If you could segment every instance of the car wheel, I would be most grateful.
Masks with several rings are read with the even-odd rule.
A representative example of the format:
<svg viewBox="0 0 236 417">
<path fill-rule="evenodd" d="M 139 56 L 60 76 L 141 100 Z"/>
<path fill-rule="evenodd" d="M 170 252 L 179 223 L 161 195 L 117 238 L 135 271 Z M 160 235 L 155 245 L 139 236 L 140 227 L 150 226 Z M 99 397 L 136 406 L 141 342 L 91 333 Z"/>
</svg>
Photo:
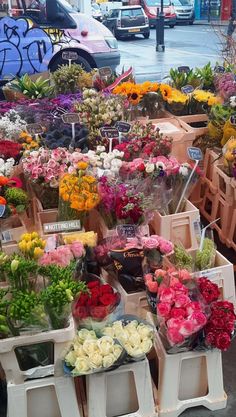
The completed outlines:
<svg viewBox="0 0 236 417">
<path fill-rule="evenodd" d="M 150 35 L 150 32 L 146 33 L 143 34 L 143 35 L 145 39 L 149 39 Z"/>
<path fill-rule="evenodd" d="M 172 24 L 168 26 L 171 28 L 174 28 L 175 26 L 176 25 Z"/>
<path fill-rule="evenodd" d="M 79 56 L 77 60 L 72 62 L 79 65 L 87 72 L 91 72 L 92 68 L 89 62 L 84 58 Z M 59 66 L 64 65 L 68 63 L 69 62 L 63 59 L 62 60 L 62 56 L 60 56 L 51 64 L 49 68 L 51 72 L 53 72 L 57 70 Z"/>
<path fill-rule="evenodd" d="M 193 25 L 194 23 L 193 19 L 192 21 L 189 21 L 189 25 Z"/>
</svg>

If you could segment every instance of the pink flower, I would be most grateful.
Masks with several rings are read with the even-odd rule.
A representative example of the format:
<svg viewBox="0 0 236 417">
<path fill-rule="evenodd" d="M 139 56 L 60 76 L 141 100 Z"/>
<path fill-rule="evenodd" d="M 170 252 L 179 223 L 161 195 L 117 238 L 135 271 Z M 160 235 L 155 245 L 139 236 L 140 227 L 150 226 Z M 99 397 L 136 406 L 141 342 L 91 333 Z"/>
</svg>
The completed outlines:
<svg viewBox="0 0 236 417">
<path fill-rule="evenodd" d="M 150 292 L 157 293 L 158 289 L 158 283 L 155 281 L 147 281 L 146 283 L 147 287 Z"/>
<path fill-rule="evenodd" d="M 184 285 L 180 283 L 177 277 L 176 276 L 177 281 L 175 281 L 174 277 L 172 278 L 171 276 L 171 281 L 170 285 L 171 287 L 175 292 L 176 296 L 179 295 L 184 294 L 188 294 L 188 289 Z M 173 278 L 173 282 L 172 280 Z"/>
<path fill-rule="evenodd" d="M 158 248 L 158 244 L 157 240 L 152 238 L 153 237 L 147 237 L 142 239 L 143 244 L 146 249 L 153 249 Z"/>
<path fill-rule="evenodd" d="M 154 274 L 156 278 L 164 278 L 166 275 L 167 274 L 166 271 L 165 271 L 161 269 L 156 269 Z"/>
<path fill-rule="evenodd" d="M 184 269 L 180 270 L 178 272 L 179 279 L 183 281 L 187 281 L 187 280 L 191 279 L 191 277 L 190 272 Z"/>
<path fill-rule="evenodd" d="M 188 304 L 186 308 L 187 314 L 187 315 L 191 315 L 193 312 L 197 310 L 197 311 L 201 311 L 201 304 L 198 302 L 192 302 Z"/>
<path fill-rule="evenodd" d="M 172 328 L 179 329 L 182 324 L 183 320 L 182 318 L 170 318 L 167 322 L 167 324 L 166 322 L 168 328 Z"/>
<path fill-rule="evenodd" d="M 169 241 L 163 239 L 159 241 L 159 247 L 160 251 L 164 254 L 168 254 L 172 252 L 174 247 L 172 243 Z"/>
<path fill-rule="evenodd" d="M 178 331 L 179 330 L 175 328 L 171 328 L 167 330 L 167 337 L 169 341 L 169 342 L 172 346 L 177 344 L 181 344 L 183 343 L 185 339 L 183 335 Z"/>
<path fill-rule="evenodd" d="M 171 309 L 170 316 L 172 318 L 182 318 L 186 317 L 187 313 L 186 315 L 186 310 L 183 308 L 177 308 L 175 307 Z"/>
<path fill-rule="evenodd" d="M 204 313 L 200 311 L 196 310 L 189 316 L 189 321 L 190 319 L 193 323 L 196 331 L 200 330 L 206 323 L 207 321 L 207 319 Z"/>
<path fill-rule="evenodd" d="M 158 314 L 166 320 L 169 318 L 169 313 L 170 315 L 171 308 L 170 304 L 169 304 L 165 302 L 160 302 L 162 303 L 158 303 L 157 308 L 157 314 Z"/>
<path fill-rule="evenodd" d="M 152 281 L 153 279 L 153 277 L 151 273 L 149 273 L 145 275 L 144 278 L 144 279 L 146 283 Z"/>
<path fill-rule="evenodd" d="M 76 242 L 74 242 L 70 245 L 70 249 L 73 254 L 75 258 L 81 258 L 84 252 L 84 248 L 82 243 L 80 242 L 74 241 Z"/>
<path fill-rule="evenodd" d="M 169 288 L 162 288 L 161 292 L 160 293 L 160 300 L 163 302 L 167 302 L 171 304 L 173 301 L 174 303 L 175 291 L 174 293 L 173 289 Z"/>
<path fill-rule="evenodd" d="M 189 297 L 185 294 L 180 294 L 176 296 L 175 301 L 175 307 L 179 308 L 182 307 L 186 307 L 191 301 Z"/>
<path fill-rule="evenodd" d="M 195 328 L 194 323 L 190 320 L 183 320 L 182 324 L 181 324 L 179 329 L 180 335 L 181 333 L 184 337 L 188 337 L 190 336 L 195 332 Z"/>
</svg>

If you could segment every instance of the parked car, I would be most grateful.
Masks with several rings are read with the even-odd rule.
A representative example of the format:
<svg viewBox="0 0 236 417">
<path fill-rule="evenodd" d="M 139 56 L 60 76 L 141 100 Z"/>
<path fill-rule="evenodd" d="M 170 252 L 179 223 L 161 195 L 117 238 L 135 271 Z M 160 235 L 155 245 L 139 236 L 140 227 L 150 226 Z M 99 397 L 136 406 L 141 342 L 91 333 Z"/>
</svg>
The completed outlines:
<svg viewBox="0 0 236 417">
<path fill-rule="evenodd" d="M 89 71 L 93 68 L 98 68 L 106 66 L 110 66 L 114 71 L 120 62 L 120 56 L 117 41 L 109 30 L 103 25 L 91 17 L 75 11 L 66 0 L 16 0 L 4 0 L 2 1 L 10 6 L 6 8 L 5 16 L 0 18 L 0 80 L 10 76 L 20 76 L 26 73 L 32 74 L 49 70 L 54 71 L 59 65 L 68 63 L 68 58 L 83 66 L 85 70 Z"/>
<path fill-rule="evenodd" d="M 97 3 L 93 3 L 92 6 L 92 17 L 101 22 L 102 22 L 103 19 L 103 15 L 99 5 Z"/>
<path fill-rule="evenodd" d="M 124 6 L 117 9 L 112 9 L 105 18 L 104 23 L 111 31 L 117 39 L 130 37 L 136 34 L 142 34 L 146 40 L 150 35 L 150 30 L 148 18 L 145 13 L 141 6 Z"/>
<path fill-rule="evenodd" d="M 194 22 L 195 16 L 194 10 L 194 6 L 187 0 L 172 0 L 172 4 L 173 4 L 176 15 L 177 22 L 186 22 L 190 24 L 191 26 Z"/>
<path fill-rule="evenodd" d="M 156 20 L 158 9 L 160 13 L 161 7 L 161 0 L 138 0 L 141 5 L 143 8 L 149 19 L 149 23 L 151 27 L 155 27 L 156 25 Z M 171 2 L 171 0 L 163 0 L 163 5 L 164 19 L 165 25 L 171 27 L 169 28 L 173 28 L 176 24 L 176 16 L 174 8 Z"/>
</svg>

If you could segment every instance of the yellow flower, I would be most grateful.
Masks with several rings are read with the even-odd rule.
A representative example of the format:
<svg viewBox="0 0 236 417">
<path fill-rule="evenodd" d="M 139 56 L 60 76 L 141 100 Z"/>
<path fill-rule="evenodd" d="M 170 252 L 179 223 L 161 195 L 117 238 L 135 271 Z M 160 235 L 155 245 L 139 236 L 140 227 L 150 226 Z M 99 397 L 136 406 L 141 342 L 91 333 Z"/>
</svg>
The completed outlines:
<svg viewBox="0 0 236 417">
<path fill-rule="evenodd" d="M 174 103 L 179 103 L 184 104 L 189 100 L 189 96 L 176 89 L 172 89 L 171 95 L 167 100 L 169 104 Z"/>
<path fill-rule="evenodd" d="M 79 162 L 77 166 L 79 168 L 77 169 L 84 170 L 88 167 L 88 163 L 86 162 L 80 161 L 82 162 Z"/>
<path fill-rule="evenodd" d="M 219 97 L 215 96 L 211 96 L 208 100 L 208 105 L 211 106 L 218 104 L 221 104 L 222 103 L 222 99 Z"/>
<path fill-rule="evenodd" d="M 25 252 L 26 252 L 27 246 L 27 244 L 25 240 L 20 241 L 18 244 L 18 248 L 19 246 L 20 251 Z"/>
<path fill-rule="evenodd" d="M 31 234 L 31 238 L 34 239 L 35 239 L 39 238 L 39 234 L 36 232 L 32 232 Z"/>
<path fill-rule="evenodd" d="M 225 154 L 224 153 L 224 157 L 227 161 L 232 162 L 234 161 L 235 157 L 235 156 L 232 151 L 227 150 Z"/>
<path fill-rule="evenodd" d="M 31 240 L 31 234 L 29 233 L 25 233 L 27 234 L 23 234 L 21 237 L 21 240 L 25 240 L 27 242 Z"/>
<path fill-rule="evenodd" d="M 212 93 L 208 91 L 200 90 L 196 90 L 193 92 L 193 96 L 196 101 L 203 102 L 207 102 L 209 106 L 210 105 L 211 105 L 219 103 L 220 98 L 216 98 L 216 96 Z"/>
<path fill-rule="evenodd" d="M 171 97 L 172 89 L 169 85 L 165 84 L 161 84 L 160 87 L 160 91 L 162 95 L 162 97 L 165 101 L 169 98 Z"/>
<path fill-rule="evenodd" d="M 34 252 L 34 258 L 37 259 L 41 257 L 44 253 L 44 250 L 39 247 L 35 247 Z"/>
</svg>

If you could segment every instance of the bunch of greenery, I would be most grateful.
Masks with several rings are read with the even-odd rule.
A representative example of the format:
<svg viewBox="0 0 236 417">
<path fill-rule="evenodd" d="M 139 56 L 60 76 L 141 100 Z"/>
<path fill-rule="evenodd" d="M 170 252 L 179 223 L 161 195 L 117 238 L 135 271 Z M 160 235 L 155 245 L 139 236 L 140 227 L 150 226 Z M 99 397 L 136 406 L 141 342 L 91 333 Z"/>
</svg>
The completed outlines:
<svg viewBox="0 0 236 417">
<path fill-rule="evenodd" d="M 13 90 L 22 93 L 26 96 L 31 99 L 43 98 L 47 97 L 47 98 L 52 96 L 54 92 L 54 88 L 51 84 L 50 79 L 43 79 L 40 75 L 34 82 L 27 73 L 21 77 L 17 77 L 7 85 Z"/>
</svg>

